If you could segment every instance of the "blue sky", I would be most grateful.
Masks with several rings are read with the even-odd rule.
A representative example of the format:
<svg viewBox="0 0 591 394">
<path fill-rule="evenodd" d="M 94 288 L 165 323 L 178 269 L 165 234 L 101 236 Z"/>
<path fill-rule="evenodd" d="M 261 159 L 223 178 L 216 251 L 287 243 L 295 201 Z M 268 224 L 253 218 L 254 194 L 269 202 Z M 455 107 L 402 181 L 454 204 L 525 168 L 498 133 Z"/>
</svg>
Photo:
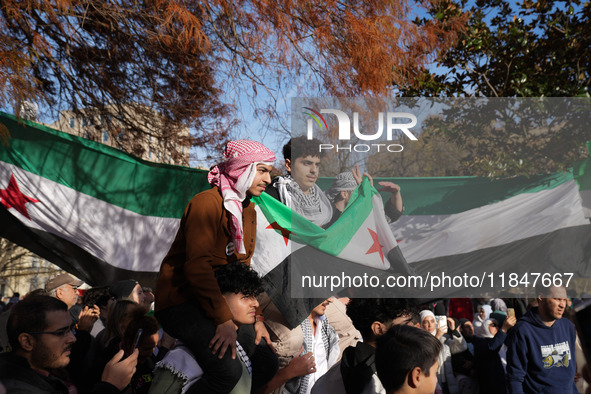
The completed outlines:
<svg viewBox="0 0 591 394">
<path fill-rule="evenodd" d="M 280 88 L 273 80 L 276 76 L 266 70 L 259 70 L 259 75 L 273 92 L 271 94 L 260 87 L 255 95 L 249 81 L 242 81 L 241 87 L 225 82 L 219 87 L 223 90 L 222 98 L 232 98 L 237 107 L 236 116 L 241 123 L 235 130 L 234 138 L 239 139 L 251 139 L 261 142 L 280 154 L 281 148 L 289 138 L 291 99 L 297 97 L 316 97 L 320 94 L 319 90 L 315 87 L 313 74 L 309 70 L 305 71 L 289 86 Z M 255 100 L 258 106 L 272 105 L 280 116 L 280 120 L 273 120 L 270 125 L 265 115 L 256 115 L 251 100 Z M 193 155 L 192 166 L 208 166 L 213 164 L 203 149 L 194 148 L 192 151 Z M 56 120 L 47 116 L 47 108 L 40 108 L 40 120 L 50 124 Z M 425 10 L 420 7 L 412 7 L 414 15 L 409 15 L 409 19 L 426 16 Z M 431 64 L 430 69 L 436 73 L 444 73 L 449 71 Z M 13 109 L 4 107 L 0 109 L 13 114 Z M 465 8 L 469 8 L 474 5 L 474 1 L 469 1 Z M 564 3 L 557 3 L 554 7 L 563 7 Z M 514 0 L 511 4 L 518 4 Z"/>
</svg>

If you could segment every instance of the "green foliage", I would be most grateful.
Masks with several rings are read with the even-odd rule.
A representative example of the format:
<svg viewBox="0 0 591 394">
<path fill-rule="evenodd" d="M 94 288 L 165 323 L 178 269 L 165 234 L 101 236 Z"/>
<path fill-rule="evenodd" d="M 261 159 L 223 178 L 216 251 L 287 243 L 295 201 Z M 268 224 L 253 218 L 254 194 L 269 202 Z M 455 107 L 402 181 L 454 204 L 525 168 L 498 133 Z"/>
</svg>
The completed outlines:
<svg viewBox="0 0 591 394">
<path fill-rule="evenodd" d="M 439 56 L 432 71 L 423 70 L 418 89 L 407 89 L 400 93 L 405 96 L 448 97 L 589 97 L 589 85 L 591 81 L 591 4 L 574 0 L 558 1 L 550 0 L 511 2 L 500 0 L 478 0 L 470 5 L 463 0 L 457 6 L 470 11 L 471 17 L 465 32 L 461 34 L 454 47 Z M 520 175 L 555 171 L 567 168 L 574 161 L 586 157 L 584 143 L 590 136 L 589 129 L 582 127 L 554 127 L 542 132 L 534 119 L 517 127 L 492 128 L 491 124 L 472 129 L 447 128 L 437 130 L 469 153 L 462 160 L 462 168 L 473 175 L 499 176 L 506 175 Z M 440 9 L 431 9 L 431 18 L 443 19 L 448 16 Z M 415 22 L 419 24 L 428 23 L 429 17 Z"/>
</svg>

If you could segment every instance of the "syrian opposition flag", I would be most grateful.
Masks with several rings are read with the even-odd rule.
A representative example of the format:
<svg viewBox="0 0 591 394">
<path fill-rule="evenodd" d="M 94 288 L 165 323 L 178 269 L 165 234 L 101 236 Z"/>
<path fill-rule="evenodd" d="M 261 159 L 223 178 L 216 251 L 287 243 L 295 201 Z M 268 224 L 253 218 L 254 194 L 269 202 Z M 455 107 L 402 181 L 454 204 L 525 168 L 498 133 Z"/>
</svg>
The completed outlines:
<svg viewBox="0 0 591 394">
<path fill-rule="evenodd" d="M 205 171 L 170 165 L 150 163 L 99 143 L 57 131 L 35 123 L 19 120 L 9 115 L 0 113 L 0 236 L 21 245 L 92 285 L 105 285 L 121 279 L 133 278 L 148 286 L 155 284 L 156 273 L 176 234 L 184 208 L 194 194 L 209 187 Z"/>
<path fill-rule="evenodd" d="M 209 188 L 206 171 L 148 162 L 101 144 L 2 114 L 0 120 L 3 139 L 0 148 L 0 235 L 36 253 L 92 285 L 104 285 L 124 278 L 133 278 L 145 285 L 153 285 L 162 260 L 175 237 L 185 206 L 194 194 Z M 258 219 L 257 254 L 252 265 L 271 283 L 280 283 L 273 290 L 283 311 L 292 311 L 298 303 L 290 299 L 287 287 L 281 288 L 282 282 L 272 281 L 282 269 L 281 262 L 289 255 L 312 263 L 319 255 L 326 261 L 343 261 L 352 266 L 347 270 L 352 272 L 358 267 L 382 272 L 407 271 L 408 267 L 385 220 L 382 203 L 374 189 L 366 181 L 351 199 L 351 203 L 338 222 L 327 231 L 292 213 L 289 208 L 266 195 L 257 200 Z M 310 304 L 299 312 L 297 323 L 315 306 Z M 297 266 L 305 269 L 306 263 Z"/>
<path fill-rule="evenodd" d="M 399 264 L 405 272 L 409 269 L 403 265 L 404 261 L 390 261 L 387 256 L 394 251 L 398 252 L 397 243 L 386 220 L 381 197 L 366 178 L 353 194 L 347 207 L 338 221 L 326 230 L 310 222 L 277 200 L 266 194 L 253 199 L 257 205 L 257 241 L 253 263 L 261 274 L 265 275 L 271 271 L 283 260 L 305 246 L 309 246 L 336 257 L 380 270 L 391 270 L 393 264 Z"/>
<path fill-rule="evenodd" d="M 569 289 L 575 289 L 579 293 L 591 294 L 591 225 L 581 198 L 591 190 L 591 166 L 589 160 L 575 165 L 575 174 L 571 172 L 490 181 L 486 179 L 467 177 L 428 179 L 399 179 L 405 203 L 405 214 L 391 226 L 404 256 L 418 274 L 424 276 L 444 273 L 449 277 L 466 275 L 481 278 L 468 287 L 448 286 L 425 289 L 425 295 L 432 297 L 475 297 L 484 294 L 513 297 L 526 295 L 533 296 L 535 280 L 539 284 L 543 278 L 561 279 L 564 285 L 570 277 Z"/>
<path fill-rule="evenodd" d="M 591 286 L 586 287 L 586 278 L 591 278 L 591 225 L 584 209 L 590 209 L 591 163 L 576 163 L 572 172 L 500 180 L 466 177 L 386 179 L 400 185 L 405 207 L 404 215 L 389 226 L 394 236 L 384 227 L 382 206 L 370 185 L 363 183 L 340 219 L 329 230 L 323 230 L 286 210 L 278 201 L 263 197 L 256 201 L 259 212 L 256 253 L 253 264 L 265 277 L 272 298 L 286 316 L 306 316 L 315 301 L 334 291 L 359 291 L 358 287 L 334 282 L 336 275 L 362 278 L 364 274 L 377 277 L 418 275 L 424 278 L 435 275 L 488 277 L 491 273 L 497 281 L 472 289 L 448 287 L 402 289 L 369 287 L 380 296 L 447 297 L 489 294 L 497 296 L 516 289 L 499 287 L 498 274 L 519 274 L 520 281 L 524 273 L 573 273 L 575 286 L 584 293 L 591 293 Z M 0 113 L 0 235 L 34 252 L 92 285 L 104 285 L 124 278 L 135 278 L 145 285 L 153 285 L 161 262 L 175 236 L 184 208 L 193 195 L 209 188 L 206 171 L 145 161 L 104 145 Z M 320 187 L 327 187 L 332 179 L 320 179 Z M 305 275 L 317 281 L 302 284 Z M 531 281 L 525 289 L 531 291 Z M 317 282 L 328 277 L 331 281 Z"/>
<path fill-rule="evenodd" d="M 257 205 L 257 241 L 251 265 L 265 277 L 265 289 L 289 323 L 295 326 L 319 303 L 331 296 L 343 291 L 348 292 L 354 285 L 360 290 L 369 290 L 364 286 L 359 286 L 359 281 L 365 277 L 392 274 L 410 275 L 412 271 L 401 252 L 387 222 L 381 197 L 366 178 L 354 192 L 345 210 L 336 222 L 325 230 L 305 219 L 280 202 L 266 194 L 253 199 Z M 376 292 L 363 296 L 377 296 Z"/>
<path fill-rule="evenodd" d="M 0 127 L 3 138 L 0 147 L 0 235 L 36 253 L 90 284 L 105 284 L 125 278 L 134 278 L 147 285 L 154 283 L 157 271 L 176 234 L 184 208 L 193 195 L 209 188 L 206 171 L 145 161 L 102 144 L 65 133 L 31 122 L 19 120 L 10 115 L 0 114 Z M 401 255 L 389 262 L 388 255 L 395 256 L 396 242 L 384 220 L 375 222 L 371 204 L 380 197 L 367 184 L 352 200 L 351 206 L 328 232 L 303 219 L 295 220 L 293 229 L 285 223 L 291 221 L 291 212 L 287 207 L 268 197 L 268 207 L 261 201 L 256 209 L 278 217 L 270 222 L 294 230 L 299 247 L 308 244 L 335 256 L 348 255 L 350 261 L 381 270 L 392 269 L 392 262 L 402 261 Z M 364 232 L 358 235 L 366 250 L 358 250 L 348 241 L 354 221 Z M 276 256 L 292 247 L 288 237 L 277 236 L 281 248 L 266 249 Z M 265 229 L 270 223 L 262 224 L 268 219 L 261 213 L 259 243 L 269 232 L 276 235 L 276 231 Z M 266 275 L 276 267 L 269 265 L 272 259 L 264 259 L 265 264 L 255 264 L 261 274 Z M 384 218 L 381 201 L 376 216 Z M 364 219 L 355 218 L 354 211 L 363 215 Z"/>
<path fill-rule="evenodd" d="M 559 278 L 580 293 L 591 293 L 591 227 L 587 210 L 591 205 L 585 196 L 591 197 L 591 159 L 575 164 L 573 171 L 544 175 L 496 180 L 473 177 L 374 179 L 374 181 L 393 181 L 400 185 L 405 207 L 404 216 L 389 225 L 395 238 L 379 224 L 384 225 L 382 205 L 366 180 L 358 189 L 342 217 L 330 228 L 325 231 L 293 214 L 277 214 L 285 208 L 271 197 L 259 205 L 268 220 L 259 220 L 257 246 L 253 262 L 268 276 L 267 291 L 275 294 L 275 299 L 283 299 L 281 306 L 295 315 L 315 304 L 323 297 L 342 289 L 344 277 L 359 279 L 349 290 L 355 296 L 405 297 L 430 298 L 496 296 L 533 296 L 534 281 L 545 282 Z M 385 275 L 416 277 L 422 279 L 401 281 L 402 287 L 390 287 L 383 282 Z M 358 283 L 363 275 L 380 277 L 377 287 L 366 281 Z M 368 210 L 371 225 L 361 224 Z M 321 186 L 328 187 L 331 179 L 322 179 Z M 309 234 L 312 239 L 299 240 Z M 347 264 L 349 260 L 362 264 Z M 305 281 L 312 276 L 312 283 Z M 382 254 L 375 253 L 380 248 Z"/>
<path fill-rule="evenodd" d="M 585 217 L 591 220 L 591 157 L 583 161 L 575 163 L 573 167 L 573 175 L 575 180 L 579 186 L 580 194 L 582 199 L 582 203 Z M 591 156 L 591 141 L 587 141 L 587 150 Z"/>
</svg>

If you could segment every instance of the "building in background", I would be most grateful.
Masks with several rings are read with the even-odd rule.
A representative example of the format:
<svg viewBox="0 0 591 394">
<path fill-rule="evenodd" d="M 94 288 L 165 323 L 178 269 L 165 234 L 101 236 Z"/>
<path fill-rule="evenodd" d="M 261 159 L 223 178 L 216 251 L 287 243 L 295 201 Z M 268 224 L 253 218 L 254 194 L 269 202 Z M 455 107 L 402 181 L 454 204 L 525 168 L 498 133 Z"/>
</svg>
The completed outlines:
<svg viewBox="0 0 591 394">
<path fill-rule="evenodd" d="M 20 293 L 21 299 L 26 293 L 39 288 L 44 288 L 46 280 L 60 273 L 64 272 L 60 268 L 27 250 L 5 239 L 0 238 L 0 299 L 4 301 L 15 293 Z"/>
<path fill-rule="evenodd" d="M 148 161 L 178 165 L 189 166 L 189 153 L 191 145 L 191 137 L 188 127 L 181 127 L 174 131 L 166 129 L 162 126 L 160 115 L 155 111 L 140 105 L 126 107 L 124 115 L 114 114 L 106 118 L 97 114 L 92 108 L 61 111 L 59 119 L 48 126 L 64 132 L 102 143 L 121 150 Z M 127 131 L 131 125 L 140 132 L 132 133 Z"/>
<path fill-rule="evenodd" d="M 181 127 L 174 130 L 161 126 L 163 122 L 156 111 L 140 105 L 125 106 L 124 113 L 117 114 L 113 108 L 113 116 L 104 117 L 96 114 L 96 109 L 91 108 L 61 111 L 58 121 L 46 126 L 74 135 L 101 143 L 128 153 L 145 160 L 160 163 L 189 166 L 191 139 L 189 128 Z M 47 279 L 63 272 L 60 268 L 10 241 L 0 238 L 0 301 L 19 292 L 21 297 L 32 290 L 43 288 Z M 21 115 L 26 119 L 38 122 L 36 104 L 26 102 L 21 109 Z M 126 131 L 133 129 L 141 131 L 133 133 Z"/>
</svg>

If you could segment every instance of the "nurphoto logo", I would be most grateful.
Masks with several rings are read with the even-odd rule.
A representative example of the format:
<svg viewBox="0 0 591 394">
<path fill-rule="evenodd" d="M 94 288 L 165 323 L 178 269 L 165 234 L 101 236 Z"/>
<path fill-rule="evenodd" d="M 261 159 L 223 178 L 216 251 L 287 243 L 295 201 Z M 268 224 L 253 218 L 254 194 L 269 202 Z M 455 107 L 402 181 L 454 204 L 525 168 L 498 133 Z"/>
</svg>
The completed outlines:
<svg viewBox="0 0 591 394">
<path fill-rule="evenodd" d="M 378 112 L 378 124 L 377 131 L 372 134 L 362 133 L 359 126 L 359 112 L 353 112 L 353 133 L 356 138 L 361 141 L 374 141 L 382 139 L 385 131 L 386 135 L 386 140 L 389 142 L 393 141 L 395 137 L 394 132 L 400 130 L 411 140 L 416 141 L 417 137 L 409 130 L 417 124 L 417 119 L 415 115 L 405 112 Z M 303 107 L 307 112 L 303 113 L 311 117 L 307 120 L 307 139 L 311 141 L 314 137 L 314 124 L 316 123 L 321 131 L 328 131 L 327 123 L 322 114 L 331 114 L 336 116 L 338 124 L 338 138 L 339 142 L 350 142 L 351 138 L 351 121 L 349 116 L 343 111 L 335 109 L 321 109 L 318 111 L 308 107 Z M 324 143 L 319 145 L 319 152 L 332 150 L 341 151 L 368 152 L 372 150 L 394 152 L 400 152 L 404 149 L 403 146 L 397 143 L 359 143 L 346 145 Z M 401 120 L 407 120 L 407 122 L 400 123 Z"/>
</svg>

